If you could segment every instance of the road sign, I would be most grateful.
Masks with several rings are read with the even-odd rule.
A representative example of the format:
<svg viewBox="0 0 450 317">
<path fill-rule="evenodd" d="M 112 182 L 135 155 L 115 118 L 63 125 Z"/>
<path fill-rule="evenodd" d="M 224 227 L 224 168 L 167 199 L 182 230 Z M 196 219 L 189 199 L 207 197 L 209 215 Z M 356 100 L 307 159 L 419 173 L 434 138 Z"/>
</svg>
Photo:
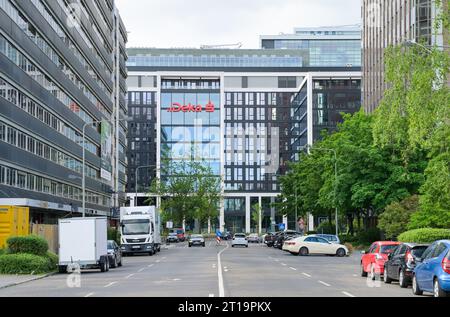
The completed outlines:
<svg viewBox="0 0 450 317">
<path fill-rule="evenodd" d="M 166 228 L 168 229 L 172 229 L 173 227 L 173 222 L 169 221 L 166 223 Z"/>
<path fill-rule="evenodd" d="M 280 224 L 278 224 L 279 230 L 282 231 L 286 229 L 284 228 L 286 228 L 284 223 Z"/>
</svg>

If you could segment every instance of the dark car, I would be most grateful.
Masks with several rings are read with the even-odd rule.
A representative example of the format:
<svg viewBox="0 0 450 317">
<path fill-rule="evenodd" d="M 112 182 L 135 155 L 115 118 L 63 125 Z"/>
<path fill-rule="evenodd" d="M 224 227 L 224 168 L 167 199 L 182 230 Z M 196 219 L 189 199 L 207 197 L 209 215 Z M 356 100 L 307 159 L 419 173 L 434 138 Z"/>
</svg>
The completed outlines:
<svg viewBox="0 0 450 317">
<path fill-rule="evenodd" d="M 410 243 L 403 243 L 396 248 L 393 253 L 389 254 L 388 259 L 385 264 L 384 269 L 384 282 L 389 284 L 393 281 L 399 281 L 400 287 L 407 288 L 411 283 L 414 269 L 416 266 L 416 259 L 421 257 L 423 253 L 428 247 L 430 245 L 421 245 Z"/>
<path fill-rule="evenodd" d="M 264 242 L 268 247 L 272 247 L 276 238 L 276 235 L 282 232 L 270 232 L 266 234 L 264 238 Z"/>
<path fill-rule="evenodd" d="M 122 252 L 120 248 L 117 243 L 113 240 L 108 240 L 107 243 L 107 250 L 109 261 L 110 267 L 112 268 L 121 267 L 122 265 Z"/>
<path fill-rule="evenodd" d="M 274 240 L 273 247 L 281 250 L 285 241 L 302 235 L 302 233 L 288 230 L 288 231 L 281 232 L 276 235 Z"/>
<path fill-rule="evenodd" d="M 232 240 L 233 236 L 231 232 L 227 231 L 226 232 L 222 232 L 221 235 L 221 239 L 224 240 Z"/>
</svg>

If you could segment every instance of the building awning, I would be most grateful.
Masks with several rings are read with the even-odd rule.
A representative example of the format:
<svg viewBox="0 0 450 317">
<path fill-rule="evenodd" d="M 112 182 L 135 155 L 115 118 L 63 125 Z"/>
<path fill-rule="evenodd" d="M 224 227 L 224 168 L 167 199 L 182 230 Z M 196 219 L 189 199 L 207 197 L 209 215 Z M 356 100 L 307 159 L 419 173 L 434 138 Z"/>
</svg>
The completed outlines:
<svg viewBox="0 0 450 317">
<path fill-rule="evenodd" d="M 0 198 L 0 205 L 5 206 L 14 206 L 27 207 L 43 209 L 54 210 L 66 212 L 81 212 L 80 208 L 71 206 L 72 205 L 61 204 L 50 202 L 38 200 L 29 199 L 25 198 Z"/>
</svg>

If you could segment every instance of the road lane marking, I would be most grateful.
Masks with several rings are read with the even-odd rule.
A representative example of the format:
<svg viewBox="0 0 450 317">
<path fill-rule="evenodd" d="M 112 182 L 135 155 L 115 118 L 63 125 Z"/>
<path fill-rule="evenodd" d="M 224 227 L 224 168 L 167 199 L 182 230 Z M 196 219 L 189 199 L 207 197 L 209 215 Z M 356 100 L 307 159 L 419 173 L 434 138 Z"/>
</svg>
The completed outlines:
<svg viewBox="0 0 450 317">
<path fill-rule="evenodd" d="M 83 297 L 86 297 L 84 298 L 90 297 L 94 295 L 94 293 L 89 293 Z"/>
<path fill-rule="evenodd" d="M 356 296 L 350 293 L 343 291 L 342 293 L 347 296 L 350 297 L 356 297 Z"/>
<path fill-rule="evenodd" d="M 112 282 L 108 284 L 103 287 L 106 288 L 113 286 L 115 284 L 117 284 L 117 282 Z"/>
<path fill-rule="evenodd" d="M 217 261 L 218 261 L 217 265 L 218 269 L 218 279 L 219 293 L 219 297 L 224 297 L 225 295 L 224 288 L 223 277 L 221 261 L 221 254 L 230 247 L 229 246 L 228 244 L 227 244 L 225 249 L 221 250 L 217 255 Z"/>
<path fill-rule="evenodd" d="M 214 297 L 214 294 L 209 294 L 209 297 Z"/>
<path fill-rule="evenodd" d="M 303 272 L 302 274 L 305 276 L 310 278 L 312 276 L 308 274 Z"/>
<path fill-rule="evenodd" d="M 145 270 L 145 268 L 141 268 L 138 272 L 140 273 L 141 272 Z"/>
<path fill-rule="evenodd" d="M 149 266 L 148 264 L 148 268 L 150 268 L 154 266 L 154 264 L 150 264 Z"/>
<path fill-rule="evenodd" d="M 331 285 L 322 281 L 319 280 L 318 282 L 323 285 L 327 287 L 330 287 Z"/>
<path fill-rule="evenodd" d="M 125 278 L 128 279 L 136 274 L 134 274 L 133 272 L 133 274 L 130 274 Z"/>
<path fill-rule="evenodd" d="M 283 263 L 280 264 L 283 266 L 287 266 L 287 264 Z"/>
<path fill-rule="evenodd" d="M 162 261 L 160 260 L 156 260 L 156 263 L 160 263 Z"/>
<path fill-rule="evenodd" d="M 297 269 L 292 267 L 288 267 L 292 270 L 297 271 Z"/>
<path fill-rule="evenodd" d="M 358 277 L 358 275 L 357 274 L 353 274 L 353 277 Z"/>
</svg>

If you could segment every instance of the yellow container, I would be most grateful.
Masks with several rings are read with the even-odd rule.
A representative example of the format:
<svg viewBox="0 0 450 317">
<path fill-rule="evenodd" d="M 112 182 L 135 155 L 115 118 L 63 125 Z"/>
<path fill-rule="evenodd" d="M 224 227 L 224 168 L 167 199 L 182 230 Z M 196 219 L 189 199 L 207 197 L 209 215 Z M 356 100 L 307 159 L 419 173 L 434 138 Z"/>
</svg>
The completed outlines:
<svg viewBox="0 0 450 317">
<path fill-rule="evenodd" d="M 0 206 L 0 249 L 6 248 L 6 242 L 9 237 L 14 236 L 24 236 L 29 235 L 29 207 L 4 206 Z"/>
</svg>

